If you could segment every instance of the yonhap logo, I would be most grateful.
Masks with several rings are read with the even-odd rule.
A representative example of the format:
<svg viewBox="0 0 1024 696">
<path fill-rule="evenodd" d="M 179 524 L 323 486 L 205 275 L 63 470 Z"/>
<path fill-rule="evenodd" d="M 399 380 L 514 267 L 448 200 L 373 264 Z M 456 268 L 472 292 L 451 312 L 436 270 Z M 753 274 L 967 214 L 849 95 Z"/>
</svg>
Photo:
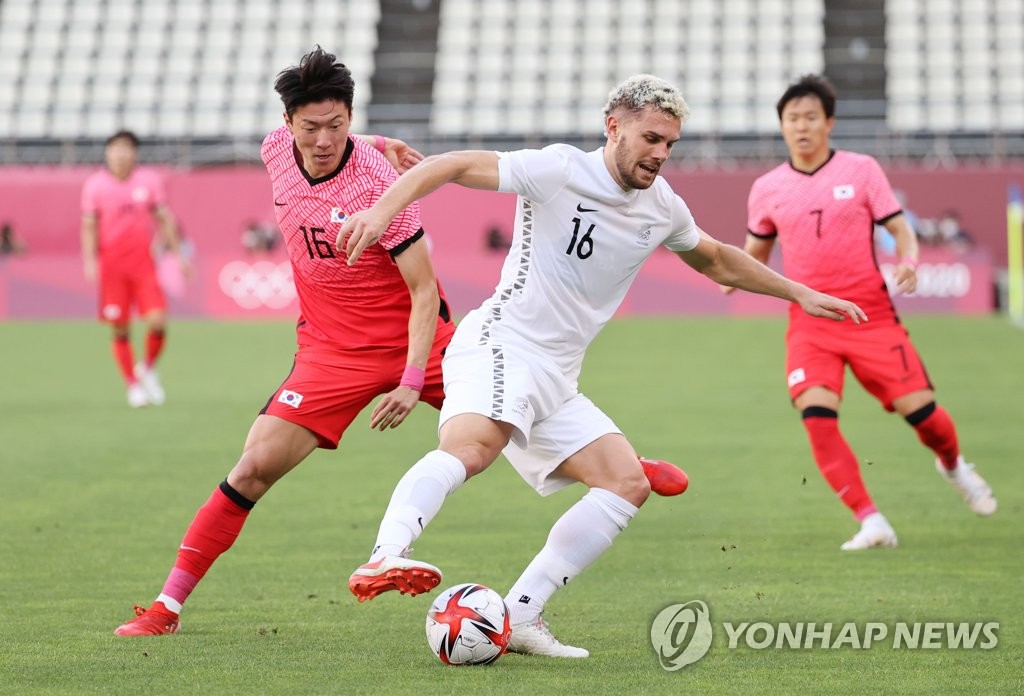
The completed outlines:
<svg viewBox="0 0 1024 696">
<path fill-rule="evenodd" d="M 712 627 L 707 605 L 701 600 L 693 600 L 683 604 L 674 604 L 663 609 L 652 622 L 650 635 L 652 645 L 658 657 L 661 667 L 667 671 L 676 671 L 701 659 L 708 651 L 712 642 Z"/>
<path fill-rule="evenodd" d="M 776 623 L 761 620 L 733 622 L 727 621 L 718 624 L 727 639 L 722 647 L 730 651 L 741 649 L 810 650 L 874 649 L 909 650 L 993 650 L 999 645 L 1000 622 L 994 621 L 901 621 L 889 623 L 880 621 L 846 622 L 785 621 Z M 713 630 L 708 607 L 702 600 L 668 605 L 654 617 L 650 629 L 650 640 L 661 666 L 665 671 L 676 671 L 703 658 L 709 652 L 712 642 Z"/>
</svg>

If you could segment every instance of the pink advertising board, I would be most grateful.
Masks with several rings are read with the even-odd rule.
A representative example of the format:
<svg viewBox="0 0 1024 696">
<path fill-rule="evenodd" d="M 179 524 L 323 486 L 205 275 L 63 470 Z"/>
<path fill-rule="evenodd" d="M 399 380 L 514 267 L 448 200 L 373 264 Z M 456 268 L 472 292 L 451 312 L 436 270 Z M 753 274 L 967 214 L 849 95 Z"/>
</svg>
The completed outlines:
<svg viewBox="0 0 1024 696">
<path fill-rule="evenodd" d="M 197 170 L 161 169 L 171 206 L 194 251 L 195 276 L 183 284 L 170 267 L 165 272 L 173 312 L 180 316 L 231 318 L 296 316 L 297 310 L 287 259 L 280 248 L 261 254 L 248 253 L 242 244 L 242 234 L 249 223 L 273 223 L 273 210 L 269 185 L 262 169 L 255 167 L 223 167 Z M 0 222 L 10 222 L 28 248 L 24 253 L 0 257 L 0 318 L 95 317 L 95 290 L 83 279 L 78 249 L 80 188 L 90 168 L 25 167 L 0 169 Z M 512 195 L 471 190 L 448 184 L 422 201 L 422 215 L 436 269 L 456 314 L 467 312 L 492 292 L 505 254 L 489 248 L 487 241 L 492 228 L 509 238 L 515 201 Z M 739 292 L 725 297 L 712 282 L 689 269 L 671 253 L 659 249 L 646 264 L 620 311 L 624 314 L 767 314 L 784 312 L 784 302 Z M 1005 240 L 980 234 L 980 227 L 973 231 L 979 245 L 966 255 L 939 248 L 924 248 L 919 273 L 922 288 L 913 296 L 894 298 L 900 311 L 984 313 L 992 310 L 993 261 L 1005 256 Z M 687 199 L 700 225 L 724 241 L 742 245 L 746 190 L 756 171 L 730 172 L 669 172 L 668 179 Z M 985 225 L 997 225 L 1001 211 L 990 211 Z M 894 259 L 878 256 L 884 274 Z M 985 173 L 985 185 L 997 186 L 991 172 Z M 914 189 L 923 203 L 925 190 Z M 989 207 L 999 207 L 995 196 Z"/>
</svg>

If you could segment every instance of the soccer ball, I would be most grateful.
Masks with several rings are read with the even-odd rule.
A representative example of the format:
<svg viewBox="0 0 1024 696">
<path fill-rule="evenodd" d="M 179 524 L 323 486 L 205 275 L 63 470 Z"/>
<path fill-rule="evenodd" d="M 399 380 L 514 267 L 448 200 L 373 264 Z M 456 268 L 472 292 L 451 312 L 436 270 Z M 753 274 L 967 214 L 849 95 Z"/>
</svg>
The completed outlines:
<svg viewBox="0 0 1024 696">
<path fill-rule="evenodd" d="M 481 584 L 465 583 L 448 588 L 436 598 L 428 611 L 426 619 L 426 634 L 431 650 L 445 665 L 480 665 L 493 663 L 505 652 L 511 636 L 511 629 L 507 606 L 497 592 Z"/>
</svg>

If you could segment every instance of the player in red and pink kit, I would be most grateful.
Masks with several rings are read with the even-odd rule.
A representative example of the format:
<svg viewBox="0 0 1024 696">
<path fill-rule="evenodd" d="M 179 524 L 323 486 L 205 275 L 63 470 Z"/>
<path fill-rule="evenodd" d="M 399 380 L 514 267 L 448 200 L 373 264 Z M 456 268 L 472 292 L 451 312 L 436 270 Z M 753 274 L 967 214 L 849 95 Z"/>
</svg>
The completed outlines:
<svg viewBox="0 0 1024 696">
<path fill-rule="evenodd" d="M 261 153 L 271 179 L 277 221 L 287 245 L 300 306 L 297 334 L 298 348 L 291 371 L 259 413 L 248 434 L 240 459 L 199 511 L 186 532 L 173 567 L 158 598 L 148 609 L 136 608 L 137 617 L 116 629 L 123 636 L 156 635 L 177 632 L 182 605 L 215 560 L 232 545 L 253 506 L 274 484 L 318 447 L 333 449 L 352 420 L 377 396 L 384 395 L 369 417 L 371 427 L 382 429 L 398 427 L 421 399 L 438 409 L 443 399 L 441 355 L 455 329 L 433 270 L 416 205 L 403 210 L 379 241 L 351 267 L 333 245 L 345 213 L 370 207 L 399 175 L 383 154 L 367 142 L 375 142 L 397 166 L 412 165 L 422 157 L 400 141 L 349 135 L 354 84 L 348 69 L 320 47 L 276 77 L 275 88 L 283 101 L 285 125 L 266 136 Z"/>
<path fill-rule="evenodd" d="M 177 255 L 183 269 L 188 270 L 188 263 L 179 251 L 179 240 L 174 220 L 168 208 L 161 180 L 154 171 L 136 166 L 139 140 L 131 131 L 119 131 L 107 139 L 105 150 L 106 168 L 89 176 L 83 187 L 81 201 L 82 214 L 81 237 L 84 273 L 88 281 L 99 280 L 99 318 L 111 324 L 113 354 L 127 386 L 127 399 L 132 407 L 162 404 L 166 398 L 154 366 L 163 349 L 166 329 L 166 302 L 159 284 L 151 251 L 155 217 L 164 246 Z M 143 360 L 135 363 L 130 337 L 131 310 L 135 307 L 148 326 Z"/>
<path fill-rule="evenodd" d="M 955 425 L 947 411 L 936 403 L 932 383 L 896 312 L 874 256 L 873 225 L 884 225 L 895 239 L 900 260 L 893 278 L 899 291 L 909 293 L 915 291 L 918 245 L 880 165 L 870 156 L 830 149 L 829 136 L 834 123 L 835 93 L 824 77 L 807 75 L 789 87 L 776 106 L 790 160 L 757 179 L 749 193 L 746 251 L 766 264 L 776 239 L 781 244 L 786 277 L 857 303 L 871 320 L 866 323 L 820 321 L 791 309 L 787 334 L 787 380 L 792 401 L 802 417 L 816 463 L 830 486 L 861 523 L 860 530 L 840 547 L 845 550 L 895 546 L 898 538 L 890 524 L 876 508 L 862 481 L 857 459 L 838 427 L 838 414 L 847 364 L 860 383 L 889 411 L 897 411 L 914 428 L 921 442 L 935 452 L 937 470 L 958 490 L 971 509 L 979 515 L 991 515 L 997 507 L 991 489 L 961 455 Z"/>
</svg>

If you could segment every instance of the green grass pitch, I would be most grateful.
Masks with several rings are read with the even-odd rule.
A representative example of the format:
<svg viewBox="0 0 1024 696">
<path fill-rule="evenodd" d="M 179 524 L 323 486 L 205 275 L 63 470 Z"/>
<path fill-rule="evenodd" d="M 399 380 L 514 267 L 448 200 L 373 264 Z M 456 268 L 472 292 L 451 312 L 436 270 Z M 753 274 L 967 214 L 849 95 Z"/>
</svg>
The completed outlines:
<svg viewBox="0 0 1024 696">
<path fill-rule="evenodd" d="M 161 371 L 169 399 L 164 407 L 130 411 L 109 353 L 106 328 L 89 322 L 2 323 L 0 335 L 0 693 L 292 694 L 903 693 L 1021 693 L 1024 689 L 1024 594 L 1022 590 L 1024 333 L 995 318 L 909 317 L 908 323 L 944 404 L 957 421 L 962 448 L 996 490 L 1001 508 L 991 519 L 976 518 L 934 471 L 932 459 L 902 419 L 885 413 L 850 379 L 841 424 L 861 460 L 869 489 L 900 535 L 899 549 L 841 554 L 838 548 L 856 526 L 818 474 L 784 388 L 782 319 L 616 319 L 597 340 L 586 361 L 581 387 L 618 422 L 641 453 L 671 459 L 689 471 L 691 488 L 682 498 L 650 500 L 609 552 L 550 602 L 547 615 L 557 636 L 592 651 L 587 661 L 560 661 L 509 655 L 490 668 L 445 668 L 428 652 L 423 619 L 432 598 L 386 595 L 360 606 L 346 589 L 347 574 L 365 559 L 392 487 L 405 469 L 435 444 L 436 413 L 422 405 L 398 431 L 371 432 L 364 412 L 335 452 L 318 451 L 258 503 L 235 547 L 216 563 L 183 612 L 181 634 L 154 639 L 115 639 L 112 629 L 158 593 L 188 521 L 234 463 L 253 416 L 290 367 L 294 333 L 289 323 L 173 322 Z M 503 460 L 455 494 L 416 546 L 415 555 L 444 569 L 444 586 L 476 580 L 504 592 L 543 543 L 551 523 L 584 492 L 580 486 L 540 499 Z M 998 646 L 991 650 L 893 649 L 890 641 L 865 649 L 730 649 L 721 624 L 744 622 L 999 622 Z M 667 605 L 697 599 L 708 603 L 716 636 L 704 659 L 675 672 L 662 671 L 649 640 L 650 621 Z"/>
</svg>

